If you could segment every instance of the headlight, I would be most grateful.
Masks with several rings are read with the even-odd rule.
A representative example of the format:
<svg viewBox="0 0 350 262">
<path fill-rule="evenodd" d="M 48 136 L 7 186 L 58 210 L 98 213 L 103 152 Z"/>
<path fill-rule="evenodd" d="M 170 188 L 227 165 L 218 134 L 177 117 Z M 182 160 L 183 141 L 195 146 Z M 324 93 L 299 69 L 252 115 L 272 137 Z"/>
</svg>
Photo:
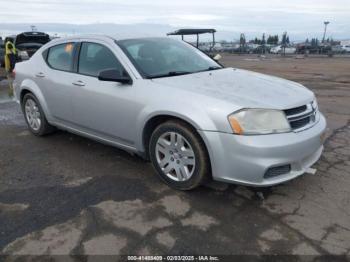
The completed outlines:
<svg viewBox="0 0 350 262">
<path fill-rule="evenodd" d="M 228 118 L 233 131 L 235 134 L 244 135 L 257 135 L 266 134 L 281 133 L 290 132 L 291 130 L 290 124 L 289 124 L 283 111 L 278 110 L 260 109 L 244 109 L 229 116 Z"/>
</svg>

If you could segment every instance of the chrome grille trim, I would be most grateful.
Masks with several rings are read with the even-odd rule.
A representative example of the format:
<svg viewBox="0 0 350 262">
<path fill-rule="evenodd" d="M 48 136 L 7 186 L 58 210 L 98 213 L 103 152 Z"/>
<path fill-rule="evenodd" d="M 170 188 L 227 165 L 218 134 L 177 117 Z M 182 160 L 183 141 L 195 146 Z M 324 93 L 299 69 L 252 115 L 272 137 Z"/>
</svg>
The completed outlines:
<svg viewBox="0 0 350 262">
<path fill-rule="evenodd" d="M 288 121 L 293 131 L 298 132 L 309 128 L 316 124 L 318 113 L 318 108 L 313 108 L 312 103 L 310 103 L 306 105 L 301 107 L 289 109 L 284 111 L 286 115 Z M 295 114 L 290 114 L 294 112 L 298 112 Z M 301 108 L 305 109 L 301 112 Z"/>
<path fill-rule="evenodd" d="M 295 108 L 285 110 L 285 113 L 287 116 L 292 115 L 296 115 L 304 112 L 307 108 L 307 106 L 305 105 L 303 106 L 302 106 Z"/>
</svg>

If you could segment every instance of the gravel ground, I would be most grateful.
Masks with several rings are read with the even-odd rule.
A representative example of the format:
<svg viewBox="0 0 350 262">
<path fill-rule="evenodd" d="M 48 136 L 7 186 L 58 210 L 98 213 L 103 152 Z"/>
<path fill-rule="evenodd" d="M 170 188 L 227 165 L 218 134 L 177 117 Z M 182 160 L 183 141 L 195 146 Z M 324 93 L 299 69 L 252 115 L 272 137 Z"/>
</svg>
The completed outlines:
<svg viewBox="0 0 350 262">
<path fill-rule="evenodd" d="M 8 97 L 7 83 L 2 80 L 0 87 L 0 249 L 3 254 L 61 255 L 76 254 L 103 255 L 132 254 L 154 255 L 175 254 L 248 254 L 252 255 L 271 254 L 321 255 L 350 255 L 350 58 L 313 58 L 301 59 L 273 57 L 261 59 L 251 56 L 225 56 L 222 60 L 224 64 L 279 76 L 303 83 L 316 93 L 322 112 L 326 115 L 329 125 L 324 154 L 315 167 L 318 171 L 316 175 L 306 175 L 285 184 L 265 189 L 259 189 L 214 183 L 191 192 L 177 192 L 163 185 L 155 175 L 150 164 L 121 150 L 61 131 L 44 138 L 33 137 L 27 130 L 17 104 Z"/>
</svg>

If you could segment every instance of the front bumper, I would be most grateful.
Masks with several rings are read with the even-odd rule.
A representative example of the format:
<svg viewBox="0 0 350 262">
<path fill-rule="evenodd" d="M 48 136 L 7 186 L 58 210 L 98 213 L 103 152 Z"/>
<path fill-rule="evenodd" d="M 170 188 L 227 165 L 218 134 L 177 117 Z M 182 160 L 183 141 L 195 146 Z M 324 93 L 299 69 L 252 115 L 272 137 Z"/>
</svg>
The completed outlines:
<svg viewBox="0 0 350 262">
<path fill-rule="evenodd" d="M 282 183 L 295 178 L 305 173 L 309 167 L 319 160 L 323 150 L 323 137 L 326 127 L 326 120 L 322 114 L 318 123 L 309 129 L 296 133 L 293 132 L 289 133 L 268 135 L 250 136 L 240 136 L 232 134 L 215 132 L 199 131 L 207 146 L 211 160 L 213 179 L 219 181 L 241 184 L 251 186 L 270 186 Z M 264 177 L 267 171 L 271 168 L 290 164 L 291 168 L 289 172 L 275 177 L 267 178 Z"/>
</svg>

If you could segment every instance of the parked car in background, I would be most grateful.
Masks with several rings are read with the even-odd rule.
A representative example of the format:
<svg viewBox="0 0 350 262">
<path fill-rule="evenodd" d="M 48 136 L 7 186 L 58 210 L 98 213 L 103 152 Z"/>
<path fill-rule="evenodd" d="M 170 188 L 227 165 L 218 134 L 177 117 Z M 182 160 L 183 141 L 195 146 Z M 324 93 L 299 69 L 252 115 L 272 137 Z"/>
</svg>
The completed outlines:
<svg viewBox="0 0 350 262">
<path fill-rule="evenodd" d="M 246 46 L 246 49 L 248 53 L 253 54 L 251 53 L 256 53 L 256 51 L 260 46 L 261 45 L 250 43 L 249 42 Z"/>
<path fill-rule="evenodd" d="M 285 54 L 295 54 L 297 50 L 295 47 L 291 47 L 291 46 L 285 48 L 285 51 L 284 51 L 282 46 L 280 45 L 278 46 L 273 47 L 270 49 L 270 53 L 275 54 L 281 54 L 285 52 Z"/>
<path fill-rule="evenodd" d="M 268 45 L 260 45 L 252 51 L 254 52 L 252 53 L 259 54 L 263 54 L 270 53 L 270 51 L 271 47 Z"/>
<path fill-rule="evenodd" d="M 342 51 L 343 49 L 346 53 L 350 53 L 350 45 L 343 45 L 342 47 Z"/>
<path fill-rule="evenodd" d="M 222 46 L 222 52 L 225 52 L 234 53 L 239 51 L 239 44 L 235 43 L 223 43 Z"/>
<path fill-rule="evenodd" d="M 223 51 L 223 47 L 221 43 L 215 43 L 215 44 L 212 50 L 218 52 L 222 52 Z"/>
<path fill-rule="evenodd" d="M 331 50 L 334 54 L 342 54 L 346 53 L 346 51 L 344 47 L 340 45 L 335 45 L 337 46 L 333 46 L 332 45 Z"/>
<path fill-rule="evenodd" d="M 118 147 L 137 154 L 151 161 L 160 178 L 171 187 L 182 190 L 190 190 L 211 179 L 253 186 L 270 186 L 293 179 L 305 173 L 321 157 L 326 121 L 319 110 L 314 93 L 300 84 L 279 78 L 239 69 L 223 67 L 204 53 L 187 43 L 169 38 L 151 38 L 116 40 L 106 36 L 82 36 L 55 40 L 42 47 L 30 60 L 17 64 L 14 85 L 16 99 L 21 105 L 29 130 L 38 137 L 48 134 L 56 127 Z"/>
<path fill-rule="evenodd" d="M 278 54 L 282 49 L 280 45 L 278 46 L 273 47 L 270 49 L 270 53 L 274 54 Z"/>
<path fill-rule="evenodd" d="M 321 44 L 314 46 L 313 46 L 310 44 L 302 43 L 297 45 L 297 53 L 300 54 L 332 54 L 332 46 L 329 44 Z"/>
<path fill-rule="evenodd" d="M 287 54 L 295 54 L 296 52 L 296 48 L 294 47 L 286 47 L 285 52 Z M 282 50 L 281 54 L 283 52 Z"/>
<path fill-rule="evenodd" d="M 49 35 L 45 33 L 39 32 L 25 32 L 15 36 L 14 41 L 15 46 L 17 50 L 17 54 L 19 61 L 23 61 L 27 60 L 34 55 L 34 54 L 38 49 L 51 40 Z"/>
</svg>

